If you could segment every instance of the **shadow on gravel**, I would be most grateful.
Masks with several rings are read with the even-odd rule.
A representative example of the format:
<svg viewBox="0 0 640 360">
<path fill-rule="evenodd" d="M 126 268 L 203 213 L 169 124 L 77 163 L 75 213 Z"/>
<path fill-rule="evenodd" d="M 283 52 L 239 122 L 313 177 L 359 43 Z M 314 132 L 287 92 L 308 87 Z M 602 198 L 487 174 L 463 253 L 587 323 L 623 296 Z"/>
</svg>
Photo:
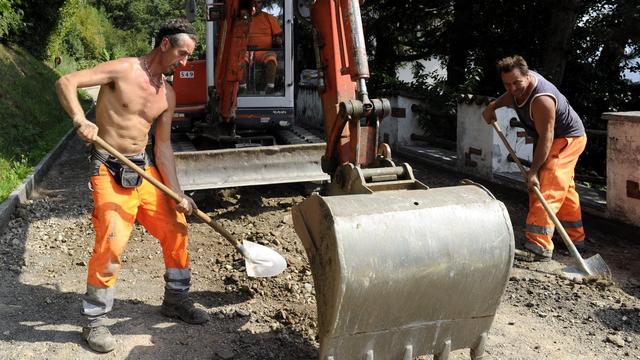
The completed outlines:
<svg viewBox="0 0 640 360">
<path fill-rule="evenodd" d="M 139 300 L 121 300 L 116 297 L 114 309 L 108 316 L 113 323 L 109 328 L 118 341 L 117 358 L 136 359 L 172 359 L 183 358 L 206 359 L 266 359 L 297 360 L 317 358 L 317 348 L 301 335 L 285 326 L 277 330 L 255 333 L 244 328 L 252 315 L 248 313 L 233 313 L 211 312 L 212 320 L 204 325 L 190 325 L 164 317 L 159 311 L 159 306 L 150 305 Z M 80 313 L 79 294 L 59 291 L 54 285 L 33 286 L 21 284 L 18 274 L 3 272 L 1 278 L 4 286 L 11 289 L 12 297 L 0 297 L 0 341 L 9 343 L 18 358 L 30 354 L 37 358 L 48 358 L 48 354 L 56 358 L 56 349 L 51 354 L 45 349 L 51 349 L 46 343 L 78 344 L 89 353 L 97 354 L 90 350 L 79 334 L 82 317 Z M 250 295 L 244 291 L 230 292 L 205 292 L 193 292 L 194 300 L 208 309 L 250 301 Z M 42 343 L 42 354 L 29 345 L 23 348 L 19 343 Z"/>
<path fill-rule="evenodd" d="M 239 289 L 235 292 L 223 291 L 222 292 L 216 291 L 194 291 L 190 293 L 193 300 L 207 308 L 219 307 L 229 305 L 243 303 L 253 298 L 250 293 L 243 289 Z"/>
<path fill-rule="evenodd" d="M 594 311 L 596 316 L 600 321 L 603 324 L 612 330 L 619 332 L 629 332 L 640 333 L 640 321 L 638 320 L 640 316 L 640 308 L 605 308 Z"/>
<path fill-rule="evenodd" d="M 41 286 L 33 286 L 22 284 L 17 275 L 3 273 L 1 278 L 4 287 L 11 289 L 11 296 L 7 297 L 3 294 L 0 300 L 0 340 L 12 343 L 19 342 L 28 342 L 32 343 L 41 342 L 74 343 L 78 342 L 80 338 L 76 322 L 70 322 L 69 319 L 79 319 L 80 309 L 78 305 L 78 294 L 58 291 L 54 286 L 45 285 Z M 46 308 L 46 315 L 41 312 Z"/>
<path fill-rule="evenodd" d="M 113 334 L 132 335 L 141 334 L 149 336 L 148 344 L 133 347 L 128 353 L 126 359 L 176 359 L 180 358 L 252 360 L 256 359 L 273 360 L 303 360 L 317 358 L 317 348 L 300 334 L 284 325 L 276 330 L 261 332 L 248 330 L 251 313 L 239 311 L 225 312 L 219 310 L 209 311 L 212 319 L 205 325 L 191 325 L 165 318 L 159 312 L 159 307 L 151 306 L 134 301 L 126 301 L 113 316 L 128 316 L 133 318 L 112 327 Z M 250 293 L 241 290 L 233 292 L 221 292 L 201 291 L 192 293 L 194 300 L 209 309 L 232 304 L 240 304 L 251 299 Z"/>
</svg>

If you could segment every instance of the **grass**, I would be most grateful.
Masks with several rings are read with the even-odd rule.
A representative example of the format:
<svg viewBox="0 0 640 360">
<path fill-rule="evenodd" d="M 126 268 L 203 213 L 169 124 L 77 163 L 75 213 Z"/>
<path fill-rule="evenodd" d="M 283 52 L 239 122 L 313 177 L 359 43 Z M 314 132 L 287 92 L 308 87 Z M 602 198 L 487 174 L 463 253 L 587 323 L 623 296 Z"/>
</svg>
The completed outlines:
<svg viewBox="0 0 640 360">
<path fill-rule="evenodd" d="M 71 122 L 59 104 L 56 96 L 54 84 L 59 77 L 58 73 L 16 45 L 0 44 L 0 84 L 0 202 L 4 201 L 8 196 L 33 170 L 35 166 L 60 140 L 71 128 Z M 83 101 L 83 106 L 88 106 L 91 102 Z"/>
</svg>

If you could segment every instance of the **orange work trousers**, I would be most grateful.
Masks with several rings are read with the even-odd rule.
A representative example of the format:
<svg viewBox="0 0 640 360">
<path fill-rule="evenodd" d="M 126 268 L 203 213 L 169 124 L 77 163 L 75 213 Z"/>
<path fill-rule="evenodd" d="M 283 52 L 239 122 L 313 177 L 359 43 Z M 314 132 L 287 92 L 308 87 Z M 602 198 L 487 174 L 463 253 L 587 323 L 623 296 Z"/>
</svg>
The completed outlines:
<svg viewBox="0 0 640 360">
<path fill-rule="evenodd" d="M 587 139 L 585 135 L 580 137 L 558 138 L 554 139 L 547 159 L 538 173 L 541 193 L 551 209 L 552 209 L 574 243 L 584 241 L 585 234 L 582 222 L 579 196 L 575 188 L 574 176 L 575 168 L 579 156 L 585 148 Z M 528 248 L 542 255 L 550 256 L 554 248 L 552 238 L 555 226 L 534 192 L 529 192 L 529 211 L 526 221 L 525 234 L 529 244 Z"/>
<path fill-rule="evenodd" d="M 158 239 L 162 248 L 166 270 L 165 279 L 169 288 L 183 290 L 188 288 L 190 277 L 187 247 L 188 239 L 186 217 L 177 211 L 175 202 L 146 180 L 137 188 L 124 188 L 118 185 L 108 171 L 105 165 L 100 165 L 98 176 L 92 176 L 90 181 L 93 192 L 94 207 L 92 219 L 96 237 L 92 255 L 88 265 L 87 288 L 83 312 L 87 315 L 99 315 L 109 311 L 113 302 L 113 286 L 116 282 L 118 272 L 121 266 L 121 256 L 126 246 L 134 224 L 136 220 L 146 228 L 148 232 Z M 144 170 L 153 177 L 162 181 L 160 174 L 155 167 L 148 167 Z"/>
</svg>

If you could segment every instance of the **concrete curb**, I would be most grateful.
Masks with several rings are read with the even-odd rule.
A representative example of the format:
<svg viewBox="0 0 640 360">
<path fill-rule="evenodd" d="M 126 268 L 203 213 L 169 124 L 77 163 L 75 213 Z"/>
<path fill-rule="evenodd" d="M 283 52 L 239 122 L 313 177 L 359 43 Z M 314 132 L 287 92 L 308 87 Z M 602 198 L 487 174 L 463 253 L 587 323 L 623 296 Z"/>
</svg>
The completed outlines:
<svg viewBox="0 0 640 360">
<path fill-rule="evenodd" d="M 11 216 L 19 203 L 22 203 L 31 198 L 32 193 L 35 188 L 40 185 L 42 180 L 53 164 L 60 156 L 70 141 L 75 135 L 75 131 L 72 127 L 67 133 L 56 145 L 36 166 L 34 170 L 17 189 L 13 191 L 5 201 L 0 204 L 0 233 L 3 233 L 10 220 Z"/>
</svg>

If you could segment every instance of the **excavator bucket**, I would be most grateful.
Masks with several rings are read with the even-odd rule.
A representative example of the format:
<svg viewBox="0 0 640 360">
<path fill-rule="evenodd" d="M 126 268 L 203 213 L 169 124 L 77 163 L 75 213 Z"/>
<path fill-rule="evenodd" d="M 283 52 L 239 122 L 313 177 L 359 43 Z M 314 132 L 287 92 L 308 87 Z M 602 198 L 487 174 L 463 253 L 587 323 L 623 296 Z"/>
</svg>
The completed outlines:
<svg viewBox="0 0 640 360">
<path fill-rule="evenodd" d="M 510 218 L 504 205 L 483 188 L 471 185 L 453 187 L 403 191 L 382 191 L 371 194 L 322 197 L 314 194 L 293 208 L 293 220 L 295 229 L 305 248 L 312 270 L 316 291 L 320 360 L 360 359 L 381 360 L 413 359 L 423 354 L 435 354 L 438 360 L 447 359 L 451 350 L 470 348 L 473 360 L 482 358 L 487 335 L 508 280 L 514 254 L 514 238 Z"/>
</svg>

